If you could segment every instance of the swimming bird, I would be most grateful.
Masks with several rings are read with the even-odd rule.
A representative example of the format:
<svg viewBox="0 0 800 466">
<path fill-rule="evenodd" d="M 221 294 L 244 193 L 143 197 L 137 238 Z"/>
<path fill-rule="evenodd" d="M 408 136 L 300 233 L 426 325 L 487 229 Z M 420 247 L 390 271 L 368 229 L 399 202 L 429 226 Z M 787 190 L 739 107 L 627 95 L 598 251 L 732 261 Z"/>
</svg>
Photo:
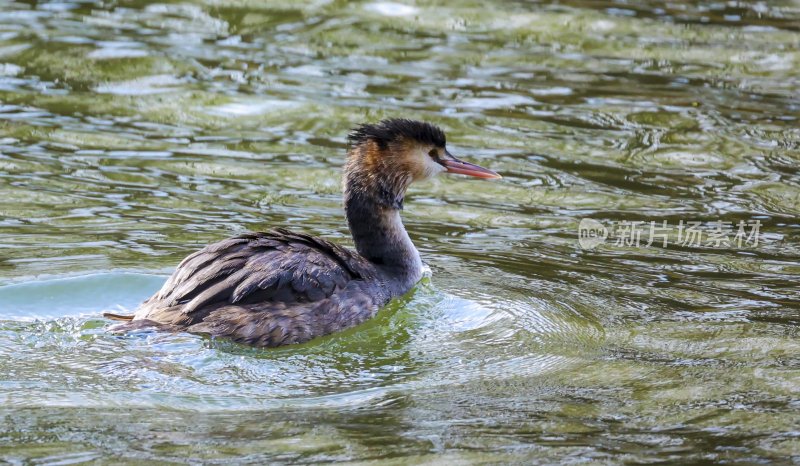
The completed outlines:
<svg viewBox="0 0 800 466">
<path fill-rule="evenodd" d="M 349 148 L 343 176 L 344 210 L 355 247 L 354 251 L 320 238 L 280 228 L 265 232 L 249 232 L 209 245 L 185 258 L 159 291 L 149 298 L 130 316 L 104 314 L 108 318 L 127 321 L 111 328 L 115 332 L 151 327 L 163 330 L 205 334 L 255 346 L 270 347 L 300 343 L 357 325 L 372 317 L 390 300 L 409 291 L 422 276 L 423 266 L 420 255 L 407 234 L 400 216 L 406 191 L 412 182 L 431 178 L 441 173 L 455 173 L 481 178 L 501 178 L 496 172 L 458 159 L 447 150 L 445 133 L 430 123 L 404 119 L 388 119 L 375 124 L 361 124 L 348 135 Z"/>
</svg>

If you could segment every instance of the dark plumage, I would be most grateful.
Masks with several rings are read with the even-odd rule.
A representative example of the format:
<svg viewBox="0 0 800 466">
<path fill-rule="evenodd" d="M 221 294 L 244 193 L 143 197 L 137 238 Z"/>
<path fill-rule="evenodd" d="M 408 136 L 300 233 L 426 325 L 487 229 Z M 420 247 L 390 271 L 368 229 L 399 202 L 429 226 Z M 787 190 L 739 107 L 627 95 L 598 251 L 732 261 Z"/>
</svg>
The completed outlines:
<svg viewBox="0 0 800 466">
<path fill-rule="evenodd" d="M 428 123 L 396 119 L 358 127 L 350 136 L 351 146 L 345 171 L 345 209 L 357 252 L 308 235 L 277 228 L 269 232 L 247 233 L 209 245 L 184 259 L 159 291 L 143 303 L 133 316 L 105 315 L 110 318 L 127 321 L 112 328 L 118 332 L 147 327 L 213 335 L 256 346 L 277 346 L 302 342 L 356 325 L 370 318 L 393 297 L 406 293 L 420 279 L 422 263 L 400 220 L 399 211 L 406 188 L 411 181 L 429 177 L 446 170 L 481 177 L 499 177 L 494 172 L 457 160 L 444 150 L 444 133 Z"/>
<path fill-rule="evenodd" d="M 157 326 L 228 337 L 236 341 L 259 346 L 275 346 L 307 341 L 317 335 L 322 335 L 368 320 L 389 297 L 385 292 L 367 293 L 365 287 L 380 275 L 371 264 L 351 251 L 321 239 L 280 229 L 263 233 L 246 233 L 208 246 L 184 259 L 159 292 L 144 302 L 135 315 L 136 320 L 117 329 L 122 330 L 133 327 Z"/>
<path fill-rule="evenodd" d="M 446 138 L 444 132 L 439 128 L 426 122 L 404 119 L 388 119 L 375 124 L 363 124 L 351 131 L 347 138 L 351 145 L 357 145 L 369 140 L 375 141 L 381 149 L 386 149 L 389 143 L 403 138 L 438 147 L 446 147 Z"/>
</svg>

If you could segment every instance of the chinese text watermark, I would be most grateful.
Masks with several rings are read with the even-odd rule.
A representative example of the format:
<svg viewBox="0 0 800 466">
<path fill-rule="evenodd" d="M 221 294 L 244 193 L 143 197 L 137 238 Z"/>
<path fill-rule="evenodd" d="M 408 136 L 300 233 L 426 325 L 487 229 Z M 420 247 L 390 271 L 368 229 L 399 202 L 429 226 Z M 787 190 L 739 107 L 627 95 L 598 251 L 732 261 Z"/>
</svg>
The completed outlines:
<svg viewBox="0 0 800 466">
<path fill-rule="evenodd" d="M 737 247 L 735 248 L 754 247 L 758 245 L 761 225 L 759 220 L 747 221 L 741 220 L 737 223 L 719 220 L 706 222 L 681 220 L 677 223 L 670 224 L 667 220 L 655 221 L 610 221 L 607 226 L 595 219 L 585 218 L 580 221 L 578 238 L 580 247 L 584 249 L 592 249 L 608 241 L 615 246 L 624 247 L 660 247 L 665 248 L 670 244 L 683 247 L 726 248 Z"/>
</svg>

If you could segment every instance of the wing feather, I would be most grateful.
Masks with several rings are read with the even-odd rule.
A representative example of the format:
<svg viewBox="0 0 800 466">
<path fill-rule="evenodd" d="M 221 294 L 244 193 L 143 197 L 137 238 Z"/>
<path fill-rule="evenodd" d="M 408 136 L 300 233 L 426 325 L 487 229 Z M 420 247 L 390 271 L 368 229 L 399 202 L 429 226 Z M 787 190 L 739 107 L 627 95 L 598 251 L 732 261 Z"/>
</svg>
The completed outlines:
<svg viewBox="0 0 800 466">
<path fill-rule="evenodd" d="M 218 308 L 222 305 L 269 302 L 280 303 L 308 303 L 320 301 L 345 288 L 351 281 L 370 278 L 375 274 L 372 265 L 351 251 L 322 239 L 281 229 L 268 232 L 247 233 L 212 244 L 185 258 L 160 291 L 144 304 L 140 318 L 145 318 L 152 311 L 163 313 L 165 308 L 179 310 L 184 320 L 191 314 L 206 309 Z"/>
</svg>

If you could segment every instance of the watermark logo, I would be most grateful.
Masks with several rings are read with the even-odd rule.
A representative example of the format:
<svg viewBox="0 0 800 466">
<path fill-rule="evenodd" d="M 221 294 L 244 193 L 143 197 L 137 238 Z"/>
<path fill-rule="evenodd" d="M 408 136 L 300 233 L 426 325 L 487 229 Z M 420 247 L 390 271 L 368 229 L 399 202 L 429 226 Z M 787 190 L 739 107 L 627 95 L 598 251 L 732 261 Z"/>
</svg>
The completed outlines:
<svg viewBox="0 0 800 466">
<path fill-rule="evenodd" d="M 578 241 L 581 249 L 593 249 L 610 239 L 609 243 L 619 247 L 667 247 L 671 244 L 683 247 L 709 248 L 754 247 L 758 245 L 761 225 L 759 220 L 746 222 L 742 220 L 735 224 L 729 221 L 717 221 L 705 222 L 680 220 L 677 224 L 670 225 L 667 220 L 655 221 L 613 221 L 608 223 L 609 227 L 594 219 L 585 218 L 580 221 L 578 231 Z"/>
<path fill-rule="evenodd" d="M 580 221 L 579 228 L 579 244 L 582 249 L 593 249 L 604 242 L 608 236 L 608 231 L 603 224 L 596 220 L 589 218 L 585 218 Z"/>
</svg>

